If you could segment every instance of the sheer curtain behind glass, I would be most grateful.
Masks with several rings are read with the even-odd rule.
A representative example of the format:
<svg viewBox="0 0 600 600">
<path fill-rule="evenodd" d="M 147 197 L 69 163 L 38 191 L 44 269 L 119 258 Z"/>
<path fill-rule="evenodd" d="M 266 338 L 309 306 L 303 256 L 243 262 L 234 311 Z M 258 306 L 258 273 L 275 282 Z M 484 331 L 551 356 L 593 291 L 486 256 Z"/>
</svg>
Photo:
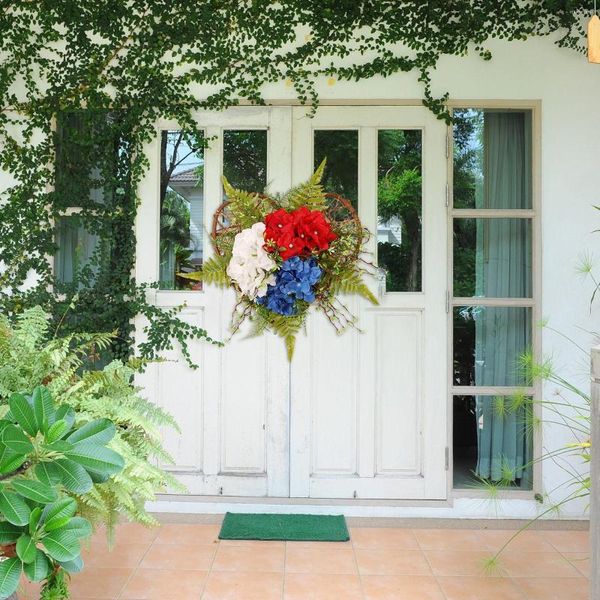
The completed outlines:
<svg viewBox="0 0 600 600">
<path fill-rule="evenodd" d="M 484 178 L 483 209 L 527 209 L 531 207 L 531 137 L 530 114 L 521 112 L 486 112 L 484 123 Z M 531 297 L 531 231 L 529 219 L 507 219 L 490 218 L 478 220 L 476 264 L 476 296 L 526 298 Z M 519 368 L 519 356 L 531 346 L 530 308 L 486 307 L 476 317 L 475 370 L 475 385 L 480 386 L 502 385 L 517 386 L 523 383 Z M 525 409 L 514 411 L 499 411 L 496 403 L 506 399 L 477 396 L 478 438 L 477 476 L 496 481 L 511 479 L 529 478 L 522 468 L 530 459 L 530 435 L 526 425 Z"/>
</svg>

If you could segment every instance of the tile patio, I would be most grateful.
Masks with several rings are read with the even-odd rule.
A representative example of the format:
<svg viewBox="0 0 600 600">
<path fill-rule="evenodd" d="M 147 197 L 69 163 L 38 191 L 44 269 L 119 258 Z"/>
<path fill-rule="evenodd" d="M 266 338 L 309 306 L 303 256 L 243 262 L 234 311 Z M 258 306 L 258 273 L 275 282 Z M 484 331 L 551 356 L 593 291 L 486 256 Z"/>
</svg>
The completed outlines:
<svg viewBox="0 0 600 600">
<path fill-rule="evenodd" d="M 330 543 L 218 541 L 219 524 L 166 524 L 151 531 L 130 523 L 119 526 L 116 546 L 110 552 L 102 533 L 96 534 L 93 543 L 94 552 L 84 551 L 86 569 L 72 580 L 72 600 L 413 600 L 588 600 L 589 553 L 587 532 L 576 530 L 533 530 L 522 533 L 503 555 L 499 569 L 489 576 L 485 574 L 481 562 L 492 555 L 509 535 L 511 531 L 480 529 L 419 529 L 376 527 L 351 527 L 351 542 Z M 29 585 L 20 589 L 20 600 L 36 600 L 39 590 Z"/>
</svg>

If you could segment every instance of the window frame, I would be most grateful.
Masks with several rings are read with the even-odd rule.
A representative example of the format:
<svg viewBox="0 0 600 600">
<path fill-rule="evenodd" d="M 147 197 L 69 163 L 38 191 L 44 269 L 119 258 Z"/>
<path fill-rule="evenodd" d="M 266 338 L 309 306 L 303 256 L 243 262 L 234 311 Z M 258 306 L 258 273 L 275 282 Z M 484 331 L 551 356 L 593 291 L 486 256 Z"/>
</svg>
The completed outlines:
<svg viewBox="0 0 600 600">
<path fill-rule="evenodd" d="M 453 367 L 453 309 L 458 306 L 527 307 L 532 310 L 532 351 L 537 362 L 542 358 L 541 307 L 542 271 L 541 258 L 541 172 L 540 168 L 541 146 L 541 100 L 456 100 L 449 103 L 450 112 L 460 109 L 501 110 L 527 110 L 531 112 L 531 162 L 532 204 L 530 209 L 516 209 L 454 208 L 453 190 L 454 147 L 452 123 L 447 127 L 447 223 L 448 227 L 447 242 L 448 263 L 447 270 L 447 296 L 446 300 L 448 337 L 447 387 L 448 391 L 447 404 L 448 445 L 447 454 L 448 498 L 489 498 L 489 494 L 484 489 L 454 488 L 454 462 L 453 401 L 455 396 L 476 395 L 509 395 L 518 391 L 532 397 L 534 402 L 533 411 L 536 419 L 542 416 L 539 403 L 542 393 L 542 383 L 538 380 L 531 386 L 454 386 Z M 532 293 L 530 298 L 453 297 L 454 275 L 454 220 L 460 218 L 515 218 L 531 220 L 532 244 Z M 533 481 L 531 490 L 511 489 L 498 490 L 498 498 L 523 499 L 536 499 L 542 488 L 542 465 L 538 462 L 534 462 L 532 472 Z M 542 445 L 542 433 L 540 428 L 534 428 L 532 455 L 534 461 L 539 458 Z"/>
</svg>

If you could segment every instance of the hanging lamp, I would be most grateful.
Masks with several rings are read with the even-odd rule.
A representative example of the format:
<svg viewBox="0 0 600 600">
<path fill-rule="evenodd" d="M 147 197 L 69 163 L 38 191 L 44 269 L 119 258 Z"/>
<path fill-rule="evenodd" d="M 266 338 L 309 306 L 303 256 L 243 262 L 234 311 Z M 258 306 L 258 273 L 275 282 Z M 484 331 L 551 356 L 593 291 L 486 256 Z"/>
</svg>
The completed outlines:
<svg viewBox="0 0 600 600">
<path fill-rule="evenodd" d="M 588 59 L 590 63 L 600 63 L 600 19 L 598 16 L 596 9 L 596 0 L 594 0 L 594 14 L 591 18 L 588 24 L 587 36 L 588 40 Z"/>
</svg>

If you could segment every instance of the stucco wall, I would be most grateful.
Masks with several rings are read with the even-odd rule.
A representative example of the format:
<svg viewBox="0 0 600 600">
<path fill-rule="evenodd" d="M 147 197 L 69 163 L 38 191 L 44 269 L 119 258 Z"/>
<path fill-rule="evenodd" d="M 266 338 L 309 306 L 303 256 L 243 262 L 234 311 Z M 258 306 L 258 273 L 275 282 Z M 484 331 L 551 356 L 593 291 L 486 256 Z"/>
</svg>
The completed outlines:
<svg viewBox="0 0 600 600">
<path fill-rule="evenodd" d="M 593 209 L 593 204 L 600 204 L 600 65 L 589 65 L 585 57 L 574 52 L 557 48 L 550 39 L 537 39 L 524 42 L 494 42 L 488 45 L 493 52 L 492 62 L 485 62 L 476 56 L 443 58 L 433 76 L 433 90 L 440 95 L 448 90 L 453 100 L 541 100 L 541 215 L 542 251 L 541 255 L 542 313 L 555 330 L 570 337 L 585 349 L 594 344 L 593 330 L 600 331 L 600 297 L 590 312 L 591 283 L 577 274 L 577 264 L 585 251 L 596 254 L 600 274 L 600 233 L 592 233 L 593 229 L 600 228 L 600 212 Z M 387 79 L 376 78 L 361 83 L 321 81 L 319 85 L 320 96 L 324 101 L 397 100 L 418 100 L 423 92 L 414 74 L 401 74 Z M 536 503 L 526 500 L 504 501 L 491 507 L 481 501 L 460 499 L 452 507 L 397 509 L 394 514 L 457 516 L 522 516 L 535 513 Z M 542 335 L 543 354 L 552 356 L 562 376 L 588 387 L 587 357 L 561 336 L 545 328 Z M 550 450 L 569 440 L 565 429 L 548 426 L 544 430 L 544 448 Z M 547 462 L 543 470 L 544 487 L 548 490 L 555 488 L 566 475 L 558 465 Z M 265 88 L 266 97 L 279 101 L 294 100 L 293 89 L 282 83 Z M 564 507 L 563 516 L 583 516 L 585 502 Z M 548 398 L 554 393 L 554 387 L 548 384 L 544 391 Z M 0 186 L 8 184 L 8 178 L 0 173 Z M 561 492 L 554 492 L 553 499 L 557 499 Z"/>
</svg>

